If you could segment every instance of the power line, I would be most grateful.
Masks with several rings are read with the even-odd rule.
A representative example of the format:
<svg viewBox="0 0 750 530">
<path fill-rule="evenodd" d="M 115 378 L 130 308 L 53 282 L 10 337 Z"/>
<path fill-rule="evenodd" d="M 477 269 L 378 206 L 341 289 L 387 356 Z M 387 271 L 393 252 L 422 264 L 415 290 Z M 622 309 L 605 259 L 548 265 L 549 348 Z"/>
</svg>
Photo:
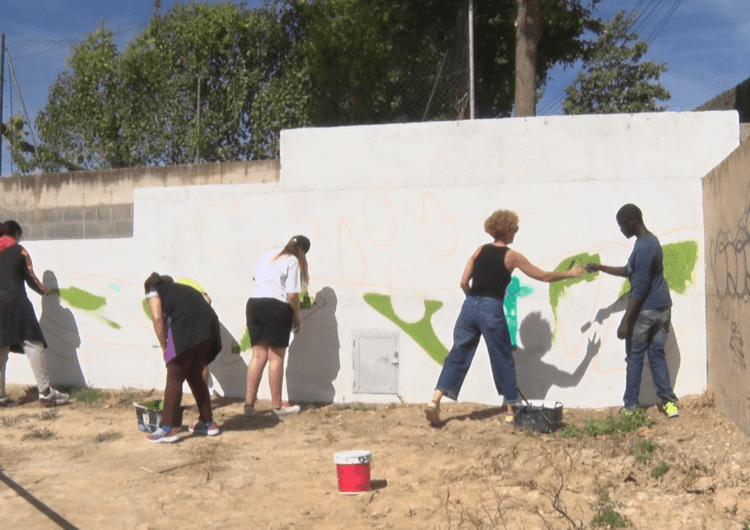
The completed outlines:
<svg viewBox="0 0 750 530">
<path fill-rule="evenodd" d="M 648 21 L 660 8 L 665 0 L 651 0 L 650 4 L 645 9 L 643 15 L 644 15 L 643 19 L 639 21 L 641 15 L 640 13 L 628 31 L 632 33 L 637 33 L 640 28 L 645 26 Z M 654 6 L 649 9 L 650 6 Z"/>
<path fill-rule="evenodd" d="M 62 39 L 68 41 L 68 45 L 51 48 L 49 48 L 21 56 L 17 56 L 16 60 L 24 59 L 30 57 L 45 54 L 63 49 L 70 48 L 70 46 L 75 45 L 77 41 L 71 38 L 72 39 Z M 127 27 L 117 32 L 113 32 L 113 36 L 120 36 L 134 31 L 135 30 L 144 30 L 148 23 L 139 23 L 128 27 Z M 41 39 L 35 42 L 45 42 Z"/>
<path fill-rule="evenodd" d="M 650 45 L 665 27 L 680 4 L 682 0 L 675 0 L 675 2 L 671 9 L 668 13 L 662 20 L 657 27 L 652 33 L 647 40 Z"/>
<path fill-rule="evenodd" d="M 644 0 L 640 0 L 636 6 L 631 10 L 628 16 L 631 16 L 637 12 L 636 17 L 627 30 L 630 33 L 635 33 L 640 27 L 645 27 L 648 22 L 660 9 L 664 0 Z M 571 76 L 570 79 L 562 88 L 558 88 L 554 93 L 539 109 L 539 114 L 543 115 L 558 114 L 562 109 L 566 87 L 572 82 L 575 76 Z M 675 0 L 671 7 L 668 7 L 666 13 L 656 25 L 647 41 L 650 45 L 666 26 L 682 0 Z M 638 10 L 645 1 L 649 1 L 642 12 Z"/>
</svg>

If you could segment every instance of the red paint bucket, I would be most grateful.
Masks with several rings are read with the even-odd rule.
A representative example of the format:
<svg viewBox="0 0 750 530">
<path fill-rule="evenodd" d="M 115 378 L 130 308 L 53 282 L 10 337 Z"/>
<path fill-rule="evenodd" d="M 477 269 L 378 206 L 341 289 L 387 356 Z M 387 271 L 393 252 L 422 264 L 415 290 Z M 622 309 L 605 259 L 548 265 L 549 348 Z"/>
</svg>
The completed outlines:
<svg viewBox="0 0 750 530">
<path fill-rule="evenodd" d="M 335 453 L 334 458 L 334 462 L 336 465 L 339 492 L 345 494 L 352 494 L 369 491 L 370 487 L 370 472 L 372 459 L 372 455 L 371 451 L 361 450 L 354 450 Z"/>
</svg>

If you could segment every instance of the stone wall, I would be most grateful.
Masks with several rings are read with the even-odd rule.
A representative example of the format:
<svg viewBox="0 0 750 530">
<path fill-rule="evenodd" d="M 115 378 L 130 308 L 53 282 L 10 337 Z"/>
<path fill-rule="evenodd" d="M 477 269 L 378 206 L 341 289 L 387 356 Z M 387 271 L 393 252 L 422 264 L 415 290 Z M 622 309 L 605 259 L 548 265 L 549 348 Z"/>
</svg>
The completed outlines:
<svg viewBox="0 0 750 530">
<path fill-rule="evenodd" d="M 133 193 L 136 188 L 157 187 L 178 187 L 203 185 L 279 182 L 279 161 L 272 160 L 214 164 L 129 168 L 109 170 L 14 176 L 1 179 L 2 191 L 0 198 L 0 220 L 15 219 L 23 226 L 25 240 L 124 238 L 133 237 Z"/>
<path fill-rule="evenodd" d="M 750 217 L 750 142 L 745 142 L 703 179 L 706 277 L 706 310 L 708 386 L 714 392 L 717 407 L 740 426 L 745 433 L 750 435 L 750 389 L 748 385 L 748 366 L 750 362 L 750 254 L 750 233 L 747 228 Z"/>
<path fill-rule="evenodd" d="M 738 111 L 741 123 L 750 123 L 750 78 L 738 85 L 722 93 L 696 108 L 697 111 L 734 110 Z"/>
</svg>

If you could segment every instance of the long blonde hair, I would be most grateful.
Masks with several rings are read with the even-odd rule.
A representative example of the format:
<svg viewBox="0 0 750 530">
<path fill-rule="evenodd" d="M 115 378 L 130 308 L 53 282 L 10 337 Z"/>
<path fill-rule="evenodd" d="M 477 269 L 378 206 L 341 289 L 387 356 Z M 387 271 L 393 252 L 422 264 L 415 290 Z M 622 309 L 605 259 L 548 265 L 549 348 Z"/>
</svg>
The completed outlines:
<svg viewBox="0 0 750 530">
<path fill-rule="evenodd" d="M 308 265 L 306 257 L 306 252 L 298 240 L 299 236 L 295 236 L 289 240 L 289 241 L 276 257 L 278 258 L 284 255 L 292 255 L 296 257 L 300 266 L 301 283 L 303 288 L 307 288 L 309 281 Z M 309 239 L 307 242 L 309 247 Z"/>
</svg>

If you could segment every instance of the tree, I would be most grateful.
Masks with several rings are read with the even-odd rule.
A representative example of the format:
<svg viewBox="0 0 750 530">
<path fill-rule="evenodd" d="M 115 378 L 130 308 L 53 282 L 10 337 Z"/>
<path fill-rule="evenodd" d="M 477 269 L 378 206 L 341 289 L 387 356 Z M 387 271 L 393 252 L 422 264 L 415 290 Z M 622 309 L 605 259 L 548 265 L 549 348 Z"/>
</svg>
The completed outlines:
<svg viewBox="0 0 750 530">
<path fill-rule="evenodd" d="M 66 69 L 49 88 L 47 105 L 37 116 L 36 123 L 43 149 L 86 169 L 105 167 L 120 167 L 129 165 L 130 160 L 128 150 L 119 139 L 121 96 L 117 68 L 119 56 L 112 32 L 103 26 L 87 36 L 81 43 L 74 47 Z M 41 169 L 49 170 L 54 161 L 37 161 Z"/>
<path fill-rule="evenodd" d="M 18 166 L 26 171 L 41 169 L 46 171 L 76 167 L 91 169 L 261 158 L 278 157 L 278 135 L 281 128 L 308 123 L 304 115 L 287 96 L 288 105 L 279 104 L 280 86 L 287 86 L 285 60 L 292 47 L 280 23 L 269 9 L 248 10 L 229 3 L 210 5 L 192 2 L 188 4 L 176 3 L 170 11 L 154 15 L 145 31 L 131 42 L 123 53 L 118 52 L 111 32 L 102 26 L 73 47 L 67 68 L 50 87 L 47 105 L 38 115 L 36 123 L 40 138 L 40 152 L 53 153 L 43 164 L 41 158 L 18 152 L 27 164 Z M 286 118 L 275 119 L 275 114 L 283 114 Z"/>
<path fill-rule="evenodd" d="M 584 62 L 583 70 L 576 76 L 572 85 L 566 88 L 566 97 L 563 103 L 564 114 L 593 114 L 646 112 L 663 111 L 667 107 L 656 102 L 669 100 L 671 95 L 659 82 L 660 75 L 668 69 L 666 63 L 657 63 L 642 60 L 647 51 L 649 45 L 644 41 L 640 41 L 637 33 L 627 33 L 637 14 L 626 17 L 626 10 L 622 10 L 606 25 L 603 33 L 595 43 L 590 58 Z"/>
<path fill-rule="evenodd" d="M 467 42 L 453 43 L 450 36 L 456 27 L 465 28 L 467 0 L 415 0 L 368 2 L 361 0 L 289 0 L 278 3 L 296 14 L 305 58 L 311 72 L 317 112 L 311 120 L 317 125 L 339 125 L 353 123 L 386 123 L 400 120 L 405 114 L 411 121 L 423 119 L 421 113 L 414 109 L 423 109 L 448 47 L 459 45 L 467 55 Z M 519 10 L 518 0 L 496 0 L 492 2 L 475 2 L 474 21 L 475 49 L 476 112 L 478 117 L 509 116 L 513 108 L 516 73 L 516 30 L 514 26 Z M 539 41 L 531 75 L 534 97 L 536 88 L 545 86 L 548 70 L 558 63 L 571 65 L 584 53 L 587 43 L 583 38 L 584 31 L 598 29 L 596 21 L 591 18 L 591 8 L 600 0 L 544 0 L 547 17 L 542 18 L 545 37 Z M 455 119 L 455 100 L 453 105 L 447 103 L 434 115 L 439 119 Z M 468 76 L 466 72 L 466 89 L 459 96 L 468 93 Z"/>
<path fill-rule="evenodd" d="M 29 135 L 24 129 L 26 122 L 19 114 L 11 118 L 7 124 L 0 124 L 0 133 L 5 136 L 9 143 L 12 159 L 20 173 L 29 173 L 36 169 L 40 169 L 46 172 L 57 172 L 62 170 L 75 171 L 83 168 L 63 159 L 57 152 L 48 149 L 45 145 L 37 147 L 26 140 Z"/>
<path fill-rule="evenodd" d="M 168 11 L 155 13 L 146 29 L 121 52 L 115 46 L 111 32 L 102 26 L 73 48 L 67 68 L 50 88 L 47 106 L 36 119 L 40 140 L 37 156 L 25 155 L 27 171 L 81 167 L 87 169 L 267 158 L 279 156 L 279 133 L 284 128 L 418 121 L 425 118 L 429 100 L 429 119 L 457 119 L 468 92 L 468 69 L 455 66 L 455 90 L 442 97 L 431 97 L 449 52 L 467 56 L 465 0 L 274 0 L 262 9 L 248 10 L 243 3 L 200 4 L 193 0 L 188 4 L 177 3 Z M 478 117 L 508 116 L 513 109 L 516 0 L 478 1 L 475 13 L 476 105 Z M 544 38 L 537 43 L 536 86 L 543 88 L 548 69 L 557 63 L 572 64 L 586 49 L 581 35 L 592 23 L 589 10 L 581 3 L 599 0 L 553 0 L 544 19 Z"/>
<path fill-rule="evenodd" d="M 138 164 L 172 164 L 265 158 L 279 154 L 261 148 L 269 131 L 257 128 L 253 120 L 253 105 L 275 76 L 282 73 L 281 63 L 289 46 L 281 27 L 268 10 L 245 10 L 228 2 L 214 5 L 193 3 L 186 5 L 176 3 L 173 8 L 162 16 L 154 16 L 146 30 L 131 43 L 123 55 L 121 67 L 122 81 L 125 88 L 122 136 L 133 151 L 133 157 Z"/>
<path fill-rule="evenodd" d="M 600 29 L 598 21 L 591 18 L 591 11 L 600 0 L 592 0 L 586 5 L 580 0 L 517 0 L 516 30 L 514 116 L 536 116 L 537 91 L 546 83 L 548 68 L 555 63 L 570 65 L 586 52 L 586 42 L 580 39 L 585 29 L 597 33 Z M 553 58 L 553 64 L 543 60 L 547 57 Z M 563 45 L 566 49 L 557 49 L 559 45 Z M 555 49 L 548 46 L 554 43 Z M 543 40 L 545 33 L 547 38 Z"/>
</svg>

